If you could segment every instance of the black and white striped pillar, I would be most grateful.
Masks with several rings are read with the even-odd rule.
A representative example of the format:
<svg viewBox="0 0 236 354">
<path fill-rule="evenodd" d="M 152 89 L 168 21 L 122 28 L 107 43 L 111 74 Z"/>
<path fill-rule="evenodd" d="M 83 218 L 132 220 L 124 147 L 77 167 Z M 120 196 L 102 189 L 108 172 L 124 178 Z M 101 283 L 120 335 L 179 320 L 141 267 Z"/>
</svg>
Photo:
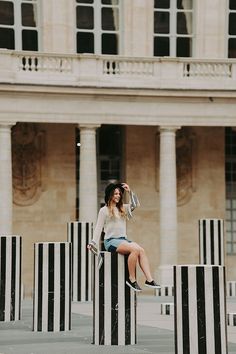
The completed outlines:
<svg viewBox="0 0 236 354">
<path fill-rule="evenodd" d="M 88 251 L 87 247 L 88 243 L 92 240 L 93 224 L 88 222 L 69 222 L 67 225 L 67 229 L 68 241 L 72 243 L 72 301 L 92 301 L 92 253 Z"/>
<path fill-rule="evenodd" d="M 226 321 L 225 288 L 225 268 L 221 266 L 195 265 L 180 265 L 174 266 L 175 308 L 175 353 L 182 354 L 190 353 L 193 354 L 213 354 L 211 353 L 227 354 Z"/>
<path fill-rule="evenodd" d="M 231 297 L 235 297 L 236 295 L 236 281 L 227 281 L 226 284 L 226 292 L 227 296 Z"/>
<path fill-rule="evenodd" d="M 103 260 L 102 266 L 100 268 L 96 267 L 94 273 L 94 282 L 93 323 L 93 342 L 97 345 L 123 345 L 136 344 L 136 293 L 129 288 L 125 283 L 128 278 L 127 257 L 116 253 L 105 252 L 101 252 L 101 256 Z"/>
<path fill-rule="evenodd" d="M 199 219 L 199 234 L 200 264 L 217 265 L 224 265 L 224 221 L 221 219 Z"/>
<path fill-rule="evenodd" d="M 236 313 L 228 313 L 227 316 L 227 325 L 230 326 L 236 326 Z"/>
<path fill-rule="evenodd" d="M 155 295 L 158 296 L 162 296 L 166 297 L 170 296 L 174 296 L 174 287 L 171 285 L 161 285 L 161 288 L 155 290 Z"/>
<path fill-rule="evenodd" d="M 21 280 L 22 258 L 22 240 L 21 236 L 7 236 L 1 235 L 0 238 L 0 321 L 6 322 L 20 320 L 21 318 Z"/>
<path fill-rule="evenodd" d="M 66 331 L 71 329 L 71 243 L 67 242 L 45 242 L 41 243 L 35 243 L 34 248 L 34 257 L 35 261 L 34 270 L 34 292 L 33 315 L 33 330 L 38 331 L 47 332 L 51 331 L 55 332 L 62 331 Z"/>
<path fill-rule="evenodd" d="M 163 315 L 174 315 L 174 303 L 161 303 L 161 307 L 160 314 Z"/>
</svg>

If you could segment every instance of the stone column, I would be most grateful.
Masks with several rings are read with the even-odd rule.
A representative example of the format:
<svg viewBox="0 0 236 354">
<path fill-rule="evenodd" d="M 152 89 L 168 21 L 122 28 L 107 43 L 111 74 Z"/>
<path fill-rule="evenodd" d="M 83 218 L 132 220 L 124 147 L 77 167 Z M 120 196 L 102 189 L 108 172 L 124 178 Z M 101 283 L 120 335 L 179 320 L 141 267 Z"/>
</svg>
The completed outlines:
<svg viewBox="0 0 236 354">
<path fill-rule="evenodd" d="M 12 208 L 13 203 L 12 190 L 12 163 L 11 140 L 11 128 L 13 124 L 4 123 L 0 123 L 0 197 L 0 234 L 5 235 L 12 235 L 12 212 L 13 206 Z"/>
<path fill-rule="evenodd" d="M 97 167 L 96 144 L 96 129 L 100 126 L 80 125 L 80 165 L 79 195 L 79 221 L 92 222 L 95 224 L 97 219 L 97 203 L 98 205 L 97 196 Z"/>
<path fill-rule="evenodd" d="M 172 265 L 177 263 L 177 192 L 176 169 L 176 131 L 179 127 L 160 127 L 160 253 L 159 280 L 160 284 L 173 284 L 173 272 Z"/>
</svg>

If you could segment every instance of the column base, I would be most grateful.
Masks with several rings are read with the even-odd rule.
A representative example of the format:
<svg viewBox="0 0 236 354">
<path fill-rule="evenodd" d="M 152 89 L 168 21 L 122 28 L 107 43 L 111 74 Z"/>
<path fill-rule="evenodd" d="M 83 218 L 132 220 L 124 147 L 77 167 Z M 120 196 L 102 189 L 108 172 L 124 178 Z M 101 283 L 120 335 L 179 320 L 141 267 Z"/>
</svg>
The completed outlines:
<svg viewBox="0 0 236 354">
<path fill-rule="evenodd" d="M 173 266 L 171 265 L 162 265 L 164 266 L 159 266 L 157 270 L 157 280 L 160 285 L 173 285 Z"/>
</svg>

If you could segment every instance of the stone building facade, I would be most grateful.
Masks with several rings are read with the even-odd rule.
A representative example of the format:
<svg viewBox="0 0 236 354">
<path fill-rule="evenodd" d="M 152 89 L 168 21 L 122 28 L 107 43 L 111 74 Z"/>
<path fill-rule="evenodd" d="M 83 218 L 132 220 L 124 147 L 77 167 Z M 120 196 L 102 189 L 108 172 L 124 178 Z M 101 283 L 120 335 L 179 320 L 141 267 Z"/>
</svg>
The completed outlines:
<svg viewBox="0 0 236 354">
<path fill-rule="evenodd" d="M 171 282 L 171 265 L 178 263 L 199 263 L 198 219 L 203 218 L 221 218 L 225 220 L 225 243 L 227 274 L 229 281 L 236 278 L 236 233 L 235 170 L 236 82 L 236 30 L 234 26 L 236 13 L 233 0 L 216 0 L 213 9 L 211 0 L 1 0 L 0 4 L 0 136 L 0 234 L 18 234 L 23 236 L 23 278 L 26 297 L 31 294 L 33 273 L 33 243 L 41 241 L 66 241 L 66 228 L 68 220 L 95 221 L 98 209 L 103 201 L 103 191 L 106 184 L 115 180 L 126 181 L 137 193 L 141 203 L 128 227 L 129 236 L 144 246 L 151 261 L 152 270 L 163 285 Z"/>
</svg>

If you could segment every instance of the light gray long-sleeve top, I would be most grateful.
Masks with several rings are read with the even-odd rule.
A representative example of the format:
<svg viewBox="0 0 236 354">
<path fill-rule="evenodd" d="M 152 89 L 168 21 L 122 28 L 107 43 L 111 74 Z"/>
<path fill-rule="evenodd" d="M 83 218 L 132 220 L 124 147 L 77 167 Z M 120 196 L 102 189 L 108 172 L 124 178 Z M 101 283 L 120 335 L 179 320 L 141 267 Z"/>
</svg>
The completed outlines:
<svg viewBox="0 0 236 354">
<path fill-rule="evenodd" d="M 110 216 L 108 207 L 106 205 L 101 208 L 98 214 L 98 217 L 96 225 L 93 236 L 93 239 L 98 245 L 101 235 L 102 230 L 105 234 L 104 239 L 123 237 L 127 237 L 126 234 L 126 221 L 132 217 L 132 212 L 136 207 L 140 205 L 137 197 L 131 190 L 130 195 L 130 199 L 129 204 L 124 204 L 124 207 L 126 216 L 124 217 L 120 216 L 118 209 L 115 206 L 114 211 L 114 216 Z"/>
</svg>

